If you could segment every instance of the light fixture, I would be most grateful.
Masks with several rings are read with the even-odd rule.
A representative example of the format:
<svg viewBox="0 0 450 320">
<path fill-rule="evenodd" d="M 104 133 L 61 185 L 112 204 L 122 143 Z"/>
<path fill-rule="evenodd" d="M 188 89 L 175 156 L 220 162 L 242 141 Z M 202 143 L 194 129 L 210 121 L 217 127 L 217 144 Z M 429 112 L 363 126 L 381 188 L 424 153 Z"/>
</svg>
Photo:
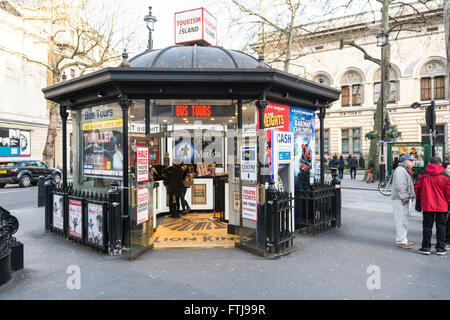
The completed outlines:
<svg viewBox="0 0 450 320">
<path fill-rule="evenodd" d="M 147 27 L 149 31 L 148 48 L 148 50 L 152 50 L 153 46 L 152 35 L 153 30 L 154 32 L 154 25 L 157 20 L 155 16 L 152 15 L 152 8 L 150 5 L 149 10 L 149 14 L 144 17 L 144 21 L 147 23 Z"/>
<path fill-rule="evenodd" d="M 384 29 L 380 29 L 382 30 L 376 35 L 377 41 L 377 46 L 382 47 L 386 46 L 388 42 L 388 33 L 386 33 L 385 34 Z"/>
<path fill-rule="evenodd" d="M 421 107 L 421 104 L 419 102 L 415 102 L 413 103 L 412 103 L 410 107 L 414 109 Z"/>
<path fill-rule="evenodd" d="M 99 98 L 103 98 L 103 93 L 100 91 L 97 92 L 97 97 Z"/>
</svg>

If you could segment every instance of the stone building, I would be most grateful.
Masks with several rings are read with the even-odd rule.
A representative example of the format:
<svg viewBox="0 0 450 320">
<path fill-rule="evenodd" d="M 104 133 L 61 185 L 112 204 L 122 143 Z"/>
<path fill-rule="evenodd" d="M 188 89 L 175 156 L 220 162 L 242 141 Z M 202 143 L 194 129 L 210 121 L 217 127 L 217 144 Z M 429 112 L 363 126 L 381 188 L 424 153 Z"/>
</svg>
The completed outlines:
<svg viewBox="0 0 450 320">
<path fill-rule="evenodd" d="M 303 25 L 304 29 L 315 30 L 312 35 L 302 36 L 302 48 L 293 48 L 300 51 L 305 55 L 294 61 L 289 71 L 315 81 L 321 82 L 342 90 L 341 98 L 328 109 L 325 120 L 325 156 L 329 158 L 336 154 L 346 156 L 350 154 L 367 159 L 370 141 L 364 136 L 373 129 L 376 106 L 380 90 L 380 69 L 378 65 L 364 58 L 363 52 L 354 47 L 348 46 L 340 47 L 340 40 L 354 41 L 370 55 L 379 59 L 381 50 L 377 45 L 376 34 L 380 32 L 381 12 L 367 12 L 359 14 Z M 401 137 L 396 141 L 403 142 L 428 142 L 429 137 L 425 121 L 425 107 L 414 109 L 410 107 L 413 102 L 424 104 L 434 100 L 436 105 L 436 114 L 437 142 L 445 143 L 446 154 L 449 155 L 449 139 L 450 135 L 449 124 L 450 115 L 448 97 L 448 78 L 442 3 L 433 2 L 426 7 L 421 4 L 413 4 L 423 14 L 419 15 L 409 6 L 395 6 L 390 8 L 390 15 L 405 24 L 402 31 L 391 33 L 389 39 L 391 46 L 391 63 L 393 67 L 390 73 L 391 92 L 387 106 L 392 127 L 401 132 Z"/>
</svg>

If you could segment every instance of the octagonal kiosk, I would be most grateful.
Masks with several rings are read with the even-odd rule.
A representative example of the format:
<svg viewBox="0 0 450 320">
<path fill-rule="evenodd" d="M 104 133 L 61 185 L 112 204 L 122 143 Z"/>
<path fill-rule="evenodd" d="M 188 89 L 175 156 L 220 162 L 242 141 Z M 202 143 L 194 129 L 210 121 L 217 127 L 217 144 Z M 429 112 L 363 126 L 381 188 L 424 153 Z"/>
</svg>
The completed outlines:
<svg viewBox="0 0 450 320">
<path fill-rule="evenodd" d="M 162 49 L 148 50 L 129 60 L 126 53 L 119 67 L 108 67 L 43 89 L 45 98 L 60 105 L 62 124 L 63 178 L 53 202 L 63 204 L 50 209 L 50 230 L 74 241 L 133 259 L 163 242 L 182 243 L 186 240 L 208 243 L 212 240 L 231 241 L 236 246 L 263 255 L 265 251 L 265 224 L 262 199 L 258 192 L 268 179 L 258 168 L 263 162 L 264 134 L 259 134 L 265 127 L 265 109 L 272 102 L 284 105 L 286 130 L 290 132 L 288 117 L 294 117 L 293 109 L 307 110 L 313 119 L 315 110 L 324 110 L 339 97 L 339 90 L 272 68 L 265 64 L 262 57 L 257 59 L 245 53 L 216 46 L 178 45 Z M 190 220 L 185 216 L 167 221 L 167 196 L 162 178 L 152 179 L 154 172 L 177 164 L 181 160 L 192 163 L 196 172 L 195 180 L 186 196 L 199 220 Z M 292 190 L 292 164 L 288 159 L 288 153 L 296 157 L 280 143 L 276 161 L 282 186 Z M 255 174 L 242 178 L 239 160 L 242 145 L 256 148 L 259 159 Z M 247 216 L 240 199 L 243 185 L 245 190 L 258 196 L 250 200 L 259 210 Z M 66 127 L 70 119 L 72 126 L 71 153 L 68 149 Z M 201 233 L 209 228 L 220 230 L 224 236 L 206 236 Z M 74 232 L 72 224 L 75 213 L 83 224 Z M 68 184 L 68 166 L 73 167 L 73 180 Z M 202 220 L 202 214 L 211 214 L 216 219 Z M 158 237 L 158 233 L 166 229 L 173 233 Z M 106 201 L 104 197 L 114 195 L 113 201 Z M 188 231 L 189 235 L 178 235 L 180 231 Z M 182 149 L 183 144 L 190 147 Z M 59 223 L 51 225 L 52 220 Z"/>
</svg>

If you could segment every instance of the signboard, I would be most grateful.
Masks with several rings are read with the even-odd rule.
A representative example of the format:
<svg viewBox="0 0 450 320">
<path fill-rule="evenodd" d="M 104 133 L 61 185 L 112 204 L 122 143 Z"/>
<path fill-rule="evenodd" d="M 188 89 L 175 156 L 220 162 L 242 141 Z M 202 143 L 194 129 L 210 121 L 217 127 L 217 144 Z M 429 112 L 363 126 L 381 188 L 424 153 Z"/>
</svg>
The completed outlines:
<svg viewBox="0 0 450 320">
<path fill-rule="evenodd" d="M 241 186 L 242 203 L 241 208 L 242 206 L 242 218 L 247 220 L 256 221 L 257 221 L 257 187 L 255 186 L 243 186 L 245 185 Z"/>
<path fill-rule="evenodd" d="M 175 13 L 175 44 L 189 44 L 196 43 L 213 45 L 217 45 L 217 23 L 215 17 L 213 16 L 203 8 L 202 8 Z"/>
<path fill-rule="evenodd" d="M 82 166 L 84 176 L 109 176 L 118 178 L 122 177 L 123 164 L 122 141 L 123 140 L 122 131 L 123 122 L 122 121 L 120 109 L 112 106 L 103 106 L 105 107 L 91 108 L 83 111 L 81 124 L 82 136 L 83 163 Z"/>
<path fill-rule="evenodd" d="M 194 205 L 206 205 L 207 201 L 206 200 L 207 193 L 206 192 L 207 188 L 206 184 L 195 184 L 191 186 L 192 195 L 192 199 L 191 204 Z"/>
<path fill-rule="evenodd" d="M 69 234 L 74 237 L 80 239 L 82 239 L 82 201 L 77 200 L 69 199 Z"/>
<path fill-rule="evenodd" d="M 241 209 L 241 200 L 240 193 L 241 192 L 235 191 L 233 193 L 233 211 L 238 211 L 238 213 Z"/>
<path fill-rule="evenodd" d="M 149 220 L 149 202 L 148 200 L 149 196 L 149 192 L 148 188 L 144 187 L 145 188 L 139 188 L 137 198 L 138 196 L 137 211 L 137 216 L 136 221 L 137 225 L 139 225 Z"/>
<path fill-rule="evenodd" d="M 137 173 L 137 182 L 144 182 L 149 181 L 149 147 L 138 146 L 136 147 L 137 159 L 136 169 Z"/>
<path fill-rule="evenodd" d="M 62 231 L 64 231 L 64 204 L 63 197 L 62 195 L 54 194 L 53 197 L 53 227 Z"/>
<path fill-rule="evenodd" d="M 18 129 L 0 128 L 0 156 L 5 156 L 9 157 L 14 156 L 31 156 L 31 135 L 30 131 L 23 131 Z"/>
<path fill-rule="evenodd" d="M 256 181 L 257 179 L 257 169 L 256 146 L 241 146 L 241 156 L 240 160 L 241 160 L 240 164 L 241 168 L 241 179 L 244 180 L 251 180 Z"/>
<path fill-rule="evenodd" d="M 88 228 L 88 235 L 87 242 L 93 245 L 102 247 L 104 242 L 103 237 L 104 233 L 103 226 L 103 218 L 104 214 L 103 209 L 103 205 L 91 203 L 88 203 L 87 206 L 88 216 L 87 214 Z"/>
<path fill-rule="evenodd" d="M 230 117 L 235 116 L 236 111 L 236 107 L 234 104 L 216 105 L 164 105 L 158 104 L 151 108 L 152 116 L 165 117 L 188 118 L 195 118 L 218 117 Z"/>
</svg>

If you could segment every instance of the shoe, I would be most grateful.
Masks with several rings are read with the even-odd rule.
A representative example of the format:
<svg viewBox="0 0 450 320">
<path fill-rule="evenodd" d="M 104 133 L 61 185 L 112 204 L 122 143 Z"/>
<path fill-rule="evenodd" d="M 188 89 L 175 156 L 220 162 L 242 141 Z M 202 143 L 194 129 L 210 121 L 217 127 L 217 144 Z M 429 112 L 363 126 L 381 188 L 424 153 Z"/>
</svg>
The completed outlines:
<svg viewBox="0 0 450 320">
<path fill-rule="evenodd" d="M 447 252 L 447 250 L 442 248 L 438 248 L 437 250 L 436 248 L 436 254 L 439 255 L 445 255 Z"/>
<path fill-rule="evenodd" d="M 409 243 L 407 244 L 411 246 L 415 243 L 411 241 L 410 241 L 406 242 Z"/>
<path fill-rule="evenodd" d="M 446 243 L 445 245 L 445 249 L 448 250 L 450 250 L 450 243 Z"/>
<path fill-rule="evenodd" d="M 409 249 L 411 248 L 413 243 L 408 242 L 406 243 L 397 243 L 396 245 L 399 247 Z"/>
<path fill-rule="evenodd" d="M 417 251 L 420 253 L 426 255 L 430 255 L 430 249 L 427 249 L 421 248 Z"/>
</svg>

